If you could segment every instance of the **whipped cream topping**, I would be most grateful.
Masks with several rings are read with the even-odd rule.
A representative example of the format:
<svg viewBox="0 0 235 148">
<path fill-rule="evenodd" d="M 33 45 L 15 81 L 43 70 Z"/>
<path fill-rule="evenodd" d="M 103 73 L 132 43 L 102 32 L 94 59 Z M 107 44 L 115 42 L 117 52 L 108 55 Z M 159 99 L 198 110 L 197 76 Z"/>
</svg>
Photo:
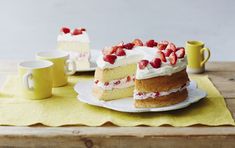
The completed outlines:
<svg viewBox="0 0 235 148">
<path fill-rule="evenodd" d="M 108 68 L 112 68 L 125 65 L 136 63 L 142 59 L 144 54 L 142 51 L 136 48 L 131 49 L 133 50 L 126 50 L 125 48 L 125 51 L 126 55 L 124 56 L 117 56 L 117 59 L 116 59 L 114 64 L 112 64 L 103 60 L 103 56 L 102 54 L 98 57 L 97 62 L 97 66 L 102 69 Z"/>
<path fill-rule="evenodd" d="M 135 76 L 136 75 L 131 75 L 133 76 L 129 76 L 125 78 L 117 80 L 114 80 L 107 82 L 104 83 L 97 80 L 93 81 L 95 82 L 95 86 L 101 87 L 104 90 L 110 90 L 114 89 L 125 88 L 129 87 L 134 86 Z"/>
<path fill-rule="evenodd" d="M 174 73 L 178 72 L 186 68 L 187 64 L 187 58 L 185 55 L 184 58 L 178 59 L 176 64 L 175 65 L 171 65 L 168 57 L 166 57 L 167 62 L 163 62 L 161 63 L 161 67 L 157 68 L 153 68 L 149 63 L 144 69 L 139 69 L 139 66 L 137 65 L 136 79 L 146 79 L 155 77 L 160 76 L 168 75 L 168 76 L 173 74 Z M 143 59 L 151 60 L 157 57 L 158 56 L 157 53 L 158 49 L 154 48 L 146 47 L 143 46 L 142 48 L 141 46 L 139 50 L 141 50 L 145 51 L 144 57 Z M 165 50 L 161 50 L 164 52 L 165 52 Z"/>
<path fill-rule="evenodd" d="M 183 86 L 178 88 L 172 89 L 168 91 L 156 92 L 146 92 L 148 93 L 139 92 L 135 90 L 134 89 L 134 94 L 133 98 L 137 100 L 141 100 L 149 98 L 154 98 L 162 96 L 168 95 L 172 93 L 184 90 L 185 88 L 189 86 L 189 82 L 188 82 Z"/>
<path fill-rule="evenodd" d="M 65 33 L 60 33 L 57 38 L 57 41 L 77 41 L 82 42 L 89 43 L 90 41 L 89 37 L 86 31 L 83 31 L 82 34 L 76 35 L 72 35 L 71 33 L 63 34 Z"/>
<path fill-rule="evenodd" d="M 172 75 L 172 74 L 180 71 L 186 68 L 187 64 L 187 60 L 186 55 L 184 58 L 180 59 L 178 59 L 177 63 L 175 65 L 171 65 L 168 59 L 170 58 L 166 58 L 167 60 L 167 62 L 166 63 L 162 62 L 162 64 L 160 68 L 154 68 L 150 65 L 151 64 L 147 65 L 147 67 L 143 69 L 139 69 L 139 68 L 137 65 L 136 79 L 146 79 L 159 76 Z"/>
<path fill-rule="evenodd" d="M 161 62 L 161 67 L 157 68 L 153 68 L 149 63 L 144 69 L 139 69 L 138 62 L 143 59 L 150 61 L 157 57 L 158 57 L 158 55 L 157 51 L 159 51 L 160 50 L 156 47 L 138 46 L 136 47 L 135 47 L 131 50 L 125 50 L 126 54 L 125 56 L 117 56 L 117 58 L 114 63 L 115 64 L 112 64 L 103 60 L 103 55 L 101 54 L 97 60 L 97 66 L 102 69 L 109 68 L 113 68 L 124 65 L 136 63 L 137 66 L 136 79 L 146 79 L 154 77 L 168 75 L 168 76 L 180 71 L 186 68 L 187 64 L 187 58 L 185 55 L 184 58 L 178 58 L 178 59 L 175 65 L 170 64 L 169 57 L 166 57 L 167 62 Z M 162 52 L 166 52 L 166 50 L 161 50 Z"/>
</svg>

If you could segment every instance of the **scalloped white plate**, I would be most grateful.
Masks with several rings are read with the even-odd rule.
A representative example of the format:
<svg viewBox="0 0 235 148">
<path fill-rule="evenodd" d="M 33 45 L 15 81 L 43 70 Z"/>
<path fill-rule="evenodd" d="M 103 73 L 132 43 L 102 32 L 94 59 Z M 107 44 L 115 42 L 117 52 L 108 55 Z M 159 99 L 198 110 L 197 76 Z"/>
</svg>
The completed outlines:
<svg viewBox="0 0 235 148">
<path fill-rule="evenodd" d="M 165 107 L 153 108 L 135 108 L 134 105 L 134 100 L 132 97 L 115 100 L 107 101 L 98 100 L 97 98 L 92 95 L 93 80 L 81 80 L 74 86 L 75 91 L 80 95 L 76 98 L 82 102 L 92 105 L 106 108 L 122 112 L 130 112 L 134 113 L 143 112 L 158 112 L 175 110 L 187 107 L 188 106 L 193 103 L 197 102 L 203 98 L 207 96 L 206 92 L 198 88 L 197 89 L 197 85 L 195 81 L 191 81 L 189 86 L 187 87 L 188 91 L 188 98 L 184 101 L 180 103 L 173 105 Z"/>
</svg>

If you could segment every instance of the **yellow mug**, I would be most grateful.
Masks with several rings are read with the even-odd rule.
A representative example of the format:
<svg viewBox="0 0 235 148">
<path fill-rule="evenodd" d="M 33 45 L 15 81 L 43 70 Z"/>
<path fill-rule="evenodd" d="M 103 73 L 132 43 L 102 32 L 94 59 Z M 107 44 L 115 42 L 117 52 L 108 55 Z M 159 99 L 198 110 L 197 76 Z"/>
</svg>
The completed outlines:
<svg viewBox="0 0 235 148">
<path fill-rule="evenodd" d="M 186 44 L 186 51 L 188 63 L 187 70 L 187 72 L 192 73 L 201 73 L 205 71 L 205 63 L 209 60 L 210 56 L 210 52 L 209 48 L 205 48 L 204 45 L 204 43 L 200 41 L 187 41 Z M 204 52 L 207 51 L 207 56 L 208 57 L 204 58 Z"/>
<path fill-rule="evenodd" d="M 40 52 L 36 54 L 36 58 L 38 59 L 51 61 L 54 65 L 53 66 L 53 87 L 58 87 L 66 85 L 68 81 L 68 79 L 67 75 L 71 75 L 75 73 L 76 71 L 76 65 L 74 61 L 70 59 L 69 58 L 69 54 L 65 52 L 59 51 L 47 51 L 43 52 Z"/>
<path fill-rule="evenodd" d="M 43 99 L 52 96 L 52 69 L 53 63 L 48 61 L 40 60 L 36 60 L 32 61 L 25 61 L 18 64 L 19 80 L 21 81 L 19 82 L 21 91 L 20 92 L 22 97 L 28 99 Z"/>
</svg>

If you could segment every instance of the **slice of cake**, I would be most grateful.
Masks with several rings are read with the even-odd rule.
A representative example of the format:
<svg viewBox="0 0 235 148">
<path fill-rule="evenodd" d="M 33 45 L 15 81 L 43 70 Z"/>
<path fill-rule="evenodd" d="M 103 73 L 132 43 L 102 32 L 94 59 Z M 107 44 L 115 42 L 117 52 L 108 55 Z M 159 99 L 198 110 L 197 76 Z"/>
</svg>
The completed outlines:
<svg viewBox="0 0 235 148">
<path fill-rule="evenodd" d="M 135 107 L 140 108 L 146 108 L 161 107 L 176 104 L 183 101 L 188 97 L 187 86 L 189 84 L 189 80 L 186 71 L 187 59 L 186 61 L 185 51 L 183 47 L 178 48 L 172 43 L 165 41 L 157 43 L 157 41 L 154 46 L 152 46 L 152 42 L 150 47 L 157 47 L 155 54 L 146 54 L 144 58 L 138 63 L 136 75 L 134 95 Z M 149 44 L 148 42 L 145 44 Z"/>
<path fill-rule="evenodd" d="M 77 69 L 86 69 L 90 68 L 90 60 L 89 62 L 90 56 L 90 42 L 89 37 L 87 33 L 86 29 L 82 28 L 76 28 L 72 31 L 70 31 L 70 29 L 66 27 L 62 27 L 64 28 L 61 28 L 60 33 L 57 38 L 57 48 L 61 50 L 63 50 L 69 53 L 70 55 L 70 59 L 72 59 L 75 61 Z"/>
<path fill-rule="evenodd" d="M 98 99 L 103 100 L 111 100 L 116 99 L 133 96 L 133 95 L 135 76 L 137 66 L 136 66 L 138 61 L 140 61 L 143 56 L 143 54 L 140 50 L 136 50 L 137 45 L 138 46 L 142 46 L 143 44 L 140 40 L 136 39 L 131 43 L 124 44 L 124 43 L 114 46 L 110 48 L 105 48 L 103 51 L 103 55 L 98 58 L 97 62 L 97 66 L 98 66 L 95 72 L 95 77 L 93 91 L 93 95 L 97 97 Z"/>
</svg>

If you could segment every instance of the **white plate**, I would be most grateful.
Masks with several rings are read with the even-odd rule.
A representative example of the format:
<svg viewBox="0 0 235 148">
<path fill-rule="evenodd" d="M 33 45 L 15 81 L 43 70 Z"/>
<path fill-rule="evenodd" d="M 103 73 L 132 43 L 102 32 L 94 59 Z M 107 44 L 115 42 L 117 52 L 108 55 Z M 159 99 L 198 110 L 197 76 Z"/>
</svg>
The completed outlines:
<svg viewBox="0 0 235 148">
<path fill-rule="evenodd" d="M 80 72 L 84 72 L 95 71 L 96 67 L 97 67 L 96 62 L 97 57 L 100 55 L 100 51 L 95 49 L 91 49 L 91 55 L 90 64 L 90 68 L 84 69 L 78 69 L 75 71 Z"/>
<path fill-rule="evenodd" d="M 82 102 L 86 103 L 91 105 L 98 106 L 114 110 L 124 112 L 130 112 L 134 113 L 139 112 L 158 112 L 174 110 L 184 108 L 190 105 L 191 104 L 196 102 L 200 100 L 205 97 L 207 96 L 206 92 L 198 88 L 196 82 L 192 81 L 191 81 L 189 86 L 187 87 L 188 91 L 188 98 L 184 101 L 180 103 L 173 105 L 165 107 L 153 108 L 135 108 L 134 105 L 134 100 L 132 97 L 115 100 L 107 101 L 98 100 L 97 98 L 92 95 L 92 92 L 93 80 L 81 80 L 74 86 L 75 91 L 79 94 L 77 98 Z"/>
</svg>

